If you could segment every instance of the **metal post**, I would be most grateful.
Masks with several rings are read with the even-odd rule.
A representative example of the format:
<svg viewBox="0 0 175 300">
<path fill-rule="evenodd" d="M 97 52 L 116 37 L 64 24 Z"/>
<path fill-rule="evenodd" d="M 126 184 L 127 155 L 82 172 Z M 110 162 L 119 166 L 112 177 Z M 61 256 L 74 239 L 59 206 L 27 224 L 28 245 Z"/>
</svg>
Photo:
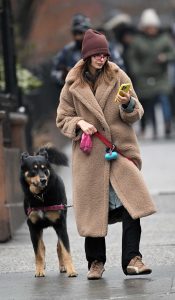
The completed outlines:
<svg viewBox="0 0 175 300">
<path fill-rule="evenodd" d="M 3 55 L 4 61 L 5 79 L 5 83 L 6 87 L 5 92 L 17 96 L 18 93 L 17 83 L 16 70 L 16 64 L 15 49 L 14 45 L 13 26 L 13 21 L 10 0 L 1 0 L 1 19 L 2 39 Z M 15 97 L 16 101 L 17 101 L 17 97 Z M 15 99 L 11 99 L 14 101 Z"/>
<path fill-rule="evenodd" d="M 4 95 L 0 95 L 0 109 L 6 110 L 6 116 L 3 123 L 4 124 L 3 129 L 4 143 L 7 147 L 11 145 L 11 130 L 10 126 L 9 113 L 12 111 L 16 111 L 18 106 L 18 89 L 16 71 L 16 65 L 15 48 L 14 44 L 13 25 L 13 20 L 12 15 L 11 4 L 10 0 L 0 0 L 0 19 L 1 23 L 0 25 L 2 40 L 2 50 L 4 67 L 5 79 L 5 90 L 3 94 Z"/>
</svg>

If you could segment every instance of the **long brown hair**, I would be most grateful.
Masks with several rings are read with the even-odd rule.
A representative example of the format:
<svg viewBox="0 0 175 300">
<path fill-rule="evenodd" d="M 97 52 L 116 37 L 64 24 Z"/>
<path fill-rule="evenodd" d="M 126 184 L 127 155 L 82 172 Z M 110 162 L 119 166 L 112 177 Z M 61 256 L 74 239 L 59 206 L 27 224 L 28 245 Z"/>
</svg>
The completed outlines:
<svg viewBox="0 0 175 300">
<path fill-rule="evenodd" d="M 109 65 L 108 60 L 107 60 L 104 65 L 99 76 L 97 80 L 97 83 L 104 81 L 108 84 L 110 83 L 114 75 L 112 70 Z M 90 57 L 86 59 L 82 65 L 80 65 L 79 70 L 78 69 L 79 73 L 80 85 L 85 85 L 88 81 L 85 75 L 85 72 L 88 70 L 91 63 L 91 57 Z"/>
</svg>

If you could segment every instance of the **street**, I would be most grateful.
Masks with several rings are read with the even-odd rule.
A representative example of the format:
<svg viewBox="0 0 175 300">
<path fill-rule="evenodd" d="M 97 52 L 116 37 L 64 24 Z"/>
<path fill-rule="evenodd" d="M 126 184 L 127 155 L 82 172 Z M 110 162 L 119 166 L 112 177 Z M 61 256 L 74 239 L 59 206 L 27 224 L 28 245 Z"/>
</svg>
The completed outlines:
<svg viewBox="0 0 175 300">
<path fill-rule="evenodd" d="M 143 175 L 156 204 L 157 208 L 157 213 L 141 220 L 142 228 L 141 251 L 143 256 L 143 260 L 152 267 L 153 271 L 152 275 L 142 276 L 125 276 L 122 272 L 120 264 L 121 250 L 121 224 L 110 225 L 108 235 L 106 239 L 107 249 L 107 261 L 102 279 L 98 281 L 89 281 L 86 279 L 87 269 L 87 265 L 84 253 L 84 239 L 78 235 L 73 212 L 73 208 L 69 208 L 68 215 L 68 229 L 73 259 L 76 269 L 79 274 L 77 278 L 67 278 L 65 274 L 59 274 L 58 269 L 56 250 L 56 235 L 52 229 L 47 229 L 44 235 L 44 239 L 46 247 L 46 278 L 34 278 L 34 255 L 26 223 L 17 231 L 13 239 L 7 243 L 0 244 L 0 299 L 7 300 L 63 299 L 145 299 L 153 300 L 160 299 L 175 299 L 175 236 L 174 232 L 175 226 L 175 188 L 174 179 L 175 161 L 174 157 L 175 149 L 175 145 L 174 140 L 164 140 L 154 141 L 150 140 L 144 141 L 140 141 L 140 145 L 143 161 Z M 65 183 L 68 197 L 68 203 L 72 205 L 71 194 L 71 167 L 67 168 L 63 167 L 58 170 Z M 70 157 L 71 153 L 71 144 L 65 146 L 64 150 Z"/>
<path fill-rule="evenodd" d="M 121 1 L 117 0 L 89 1 L 29 1 L 1 0 L 0 5 L 0 300 L 175 300 L 175 143 L 175 0 L 159 1 Z M 104 273 L 100 280 L 87 280 L 88 267 L 84 246 L 85 238 L 78 235 L 75 219 L 75 206 L 79 210 L 78 221 L 90 228 L 81 228 L 84 233 L 89 231 L 93 236 L 101 236 L 106 230 L 104 216 L 108 206 L 108 184 L 112 184 L 124 206 L 133 217 L 143 216 L 154 210 L 139 172 L 141 172 L 157 210 L 155 214 L 133 222 L 125 210 L 124 225 L 120 222 L 108 226 L 106 240 L 106 260 Z M 65 201 L 64 189 L 52 169 L 46 167 L 51 161 L 59 165 L 65 158 L 54 155 L 55 149 L 46 150 L 51 145 L 69 157 L 69 167 L 52 166 L 54 170 L 64 181 L 68 203 L 67 216 L 67 227 L 70 244 L 70 250 L 75 270 L 70 259 L 69 244 L 65 231 L 61 231 L 66 225 L 59 210 L 65 209 Z M 93 139 L 93 149 L 88 159 L 79 149 L 79 139 L 69 140 L 84 133 L 95 134 L 102 133 L 99 143 Z M 86 252 L 90 263 L 90 256 L 93 262 L 92 269 L 98 272 L 98 267 L 105 259 L 103 248 L 98 249 L 99 239 L 94 256 L 90 240 L 86 242 Z M 73 179 L 77 186 L 74 192 L 78 201 L 73 204 L 72 194 L 72 143 L 75 150 L 74 154 L 76 165 Z M 121 256 L 132 273 L 144 272 L 149 275 L 124 275 L 121 265 Z M 142 161 L 142 171 L 136 170 L 137 161 L 134 156 L 139 154 L 135 139 L 139 142 Z M 110 195 L 114 190 L 109 189 L 110 208 L 121 201 L 112 201 Z M 111 166 L 106 160 L 119 156 L 119 160 Z M 29 230 L 23 206 L 31 221 Z M 42 237 L 42 227 L 52 224 L 54 228 L 45 229 Z M 141 233 L 140 250 L 138 246 L 140 234 L 139 220 L 141 224 Z M 59 273 L 67 268 L 68 274 L 76 277 L 68 277 L 66 273 Z M 122 85 L 129 86 L 129 90 L 120 90 Z M 136 98 L 135 91 L 144 111 L 142 120 L 142 108 Z M 28 193 L 24 201 L 23 190 Z M 29 155 L 42 155 L 36 158 Z M 59 244 L 55 230 L 60 238 Z M 130 170 L 126 165 L 130 163 Z"/>
</svg>

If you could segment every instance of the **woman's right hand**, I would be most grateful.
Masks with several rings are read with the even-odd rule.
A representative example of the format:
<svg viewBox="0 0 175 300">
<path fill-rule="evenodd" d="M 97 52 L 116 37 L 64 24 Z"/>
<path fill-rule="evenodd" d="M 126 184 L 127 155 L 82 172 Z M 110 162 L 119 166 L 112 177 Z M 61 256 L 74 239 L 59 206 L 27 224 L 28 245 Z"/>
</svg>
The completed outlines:
<svg viewBox="0 0 175 300">
<path fill-rule="evenodd" d="M 91 135 L 95 133 L 96 131 L 97 133 L 97 129 L 91 124 L 83 120 L 81 120 L 77 123 L 78 127 L 80 127 L 84 133 Z"/>
</svg>

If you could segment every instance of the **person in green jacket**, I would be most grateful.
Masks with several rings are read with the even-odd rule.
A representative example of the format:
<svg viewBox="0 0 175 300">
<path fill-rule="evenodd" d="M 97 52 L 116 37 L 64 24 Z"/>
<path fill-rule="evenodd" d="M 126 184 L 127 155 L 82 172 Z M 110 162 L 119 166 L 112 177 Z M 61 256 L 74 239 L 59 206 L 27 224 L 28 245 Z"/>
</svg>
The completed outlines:
<svg viewBox="0 0 175 300">
<path fill-rule="evenodd" d="M 155 104 L 159 102 L 161 104 L 164 120 L 165 136 L 169 138 L 171 131 L 171 120 L 172 116 L 169 96 L 172 90 L 171 84 L 168 78 L 168 64 L 175 59 L 175 51 L 173 41 L 169 35 L 161 30 L 160 20 L 155 10 L 151 9 L 147 9 L 142 12 L 139 25 L 140 29 L 140 32 L 133 41 L 128 52 L 128 59 L 137 94 L 143 106 L 145 113 L 141 121 L 141 133 L 144 134 L 145 132 L 147 120 L 150 119 L 152 123 L 154 137 L 157 137 L 157 128 L 155 112 Z"/>
</svg>

